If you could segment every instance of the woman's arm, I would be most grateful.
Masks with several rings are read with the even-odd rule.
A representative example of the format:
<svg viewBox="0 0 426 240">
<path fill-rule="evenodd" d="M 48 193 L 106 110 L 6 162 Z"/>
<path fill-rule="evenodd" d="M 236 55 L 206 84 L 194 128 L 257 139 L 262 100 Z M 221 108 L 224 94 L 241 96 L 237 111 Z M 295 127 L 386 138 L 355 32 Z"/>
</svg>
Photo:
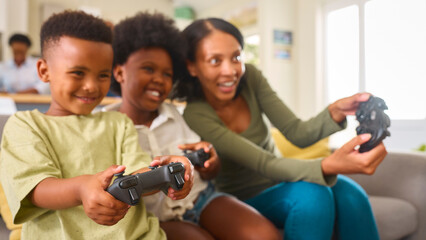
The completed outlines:
<svg viewBox="0 0 426 240">
<path fill-rule="evenodd" d="M 202 106 L 192 107 L 194 106 L 188 106 L 184 113 L 184 117 L 190 127 L 205 140 L 213 144 L 220 155 L 221 160 L 229 160 L 237 163 L 242 166 L 249 168 L 268 178 L 280 181 L 297 181 L 302 180 L 327 185 L 334 183 L 334 177 L 329 178 L 323 176 L 321 166 L 321 159 L 309 160 L 303 160 L 280 158 L 252 142 L 237 134 L 231 131 L 222 123 L 213 110 L 208 110 Z"/>
<path fill-rule="evenodd" d="M 316 116 L 306 121 L 303 121 L 297 117 L 277 95 L 272 89 L 266 79 L 261 72 L 251 65 L 247 65 L 247 81 L 248 87 L 251 92 L 250 94 L 254 95 L 260 108 L 266 115 L 273 125 L 292 143 L 299 147 L 306 147 L 330 135 L 335 132 L 343 129 L 346 123 L 345 118 L 337 124 L 332 118 L 328 109 L 325 109 Z"/>
</svg>

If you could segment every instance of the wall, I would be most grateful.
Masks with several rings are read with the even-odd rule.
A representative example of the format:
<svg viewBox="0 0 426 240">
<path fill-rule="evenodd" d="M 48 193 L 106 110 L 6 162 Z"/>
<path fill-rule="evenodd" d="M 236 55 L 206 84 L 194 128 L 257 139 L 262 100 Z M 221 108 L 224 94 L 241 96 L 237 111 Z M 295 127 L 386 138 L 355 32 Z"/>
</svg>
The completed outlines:
<svg viewBox="0 0 426 240">
<path fill-rule="evenodd" d="M 318 68 L 315 58 L 315 37 L 314 28 L 315 20 L 312 15 L 319 0 L 237 0 L 233 1 L 217 0 L 214 6 L 196 12 L 196 18 L 202 18 L 214 16 L 219 17 L 225 17 L 237 9 L 255 3 L 258 9 L 257 14 L 258 23 L 253 26 L 241 29 L 243 33 L 248 34 L 259 33 L 261 37 L 260 47 L 261 69 L 273 88 L 284 101 L 302 118 L 310 117 L 319 109 L 318 105 L 322 106 L 318 100 L 321 91 L 316 72 Z M 172 17 L 174 12 L 172 1 L 166 0 L 151 1 L 147 0 L 127 0 L 125 5 L 122 1 L 110 0 L 77 0 L 73 1 L 59 0 L 0 0 L 14 5 L 13 9 L 19 9 L 15 4 L 20 3 L 26 3 L 26 8 L 31 10 L 16 15 L 16 19 L 25 24 L 18 24 L 23 32 L 28 31 L 34 45 L 30 50 L 30 54 L 39 54 L 39 32 L 42 21 L 41 10 L 44 5 L 48 3 L 60 9 L 77 9 L 82 6 L 90 7 L 99 9 L 102 17 L 115 23 L 127 16 L 146 9 L 150 11 L 158 11 Z M 290 60 L 274 59 L 273 29 L 289 31 L 293 32 L 292 56 Z M 316 6 L 311 6 L 313 1 Z M 2 25 L 0 20 L 0 31 Z M 1 8 L 0 13 L 5 9 Z"/>
<path fill-rule="evenodd" d="M 258 22 L 256 26 L 246 29 L 240 29 L 244 34 L 257 32 L 260 36 L 261 41 L 259 46 L 261 63 L 260 67 L 263 73 L 267 78 L 271 86 L 286 103 L 291 108 L 297 113 L 298 109 L 296 93 L 297 81 L 297 52 L 293 52 L 297 49 L 298 40 L 296 33 L 296 14 L 297 0 L 261 0 L 257 1 L 249 0 L 239 0 L 235 1 L 222 1 L 213 7 L 203 10 L 197 11 L 196 18 L 215 17 L 225 17 L 235 10 L 253 3 L 257 4 L 257 15 Z M 273 29 L 292 31 L 294 39 L 293 43 L 291 60 L 274 59 Z"/>
<path fill-rule="evenodd" d="M 2 32 L 2 36 L 3 56 L 2 55 L 3 60 L 11 59 L 12 54 L 8 46 L 8 40 L 11 35 L 15 33 L 26 33 L 28 28 L 28 0 L 0 0 L 0 31 Z"/>
<path fill-rule="evenodd" d="M 306 0 L 298 0 L 297 5 L 297 26 L 296 26 L 298 38 L 297 51 L 298 56 L 296 92 L 297 94 L 296 98 L 298 113 L 300 117 L 305 119 L 314 116 L 327 105 L 324 101 L 325 97 L 324 80 L 323 82 L 322 59 L 323 40 L 322 33 L 322 18 L 321 5 L 320 1 Z"/>
<path fill-rule="evenodd" d="M 266 0 L 264 1 L 259 1 L 259 26 L 263 26 L 259 30 L 261 38 L 260 52 L 261 66 L 265 76 L 267 77 L 271 86 L 290 108 L 298 114 L 299 110 L 297 107 L 297 95 L 296 91 L 297 83 L 298 82 L 296 69 L 298 60 L 298 52 L 297 52 L 299 37 L 296 30 L 296 14 L 297 0 Z M 293 39 L 293 43 L 290 50 L 291 58 L 288 60 L 274 58 L 275 44 L 274 46 L 273 31 L 276 30 L 292 31 Z"/>
<path fill-rule="evenodd" d="M 6 50 L 5 32 L 6 28 L 6 0 L 0 0 L 0 31 L 1 35 L 0 44 L 0 60 L 1 62 L 4 58 L 5 57 L 3 52 Z"/>
<path fill-rule="evenodd" d="M 30 35 L 34 42 L 39 43 L 39 33 L 42 22 L 41 9 L 46 4 L 50 4 L 59 10 L 66 9 L 78 9 L 82 6 L 100 10 L 101 17 L 114 23 L 115 24 L 127 16 L 131 16 L 138 12 L 147 10 L 151 12 L 157 11 L 173 18 L 174 10 L 172 2 L 168 0 L 158 0 L 154 1 L 148 0 L 127 0 L 123 1 L 111 0 L 76 0 L 72 1 L 62 0 L 29 0 L 29 10 L 28 19 L 29 23 L 28 30 Z M 31 49 L 31 53 L 35 54 L 39 54 L 40 49 L 39 44 Z"/>
</svg>

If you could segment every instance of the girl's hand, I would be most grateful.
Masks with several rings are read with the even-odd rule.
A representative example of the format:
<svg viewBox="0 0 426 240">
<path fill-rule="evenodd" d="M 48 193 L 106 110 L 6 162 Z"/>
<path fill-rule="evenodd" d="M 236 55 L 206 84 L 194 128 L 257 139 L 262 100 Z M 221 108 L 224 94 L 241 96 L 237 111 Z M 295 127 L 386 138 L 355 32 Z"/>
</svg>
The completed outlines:
<svg viewBox="0 0 426 240">
<path fill-rule="evenodd" d="M 204 162 L 204 167 L 195 167 L 195 168 L 200 174 L 202 179 L 209 180 L 213 178 L 217 175 L 220 170 L 221 165 L 217 153 L 214 148 L 210 143 L 203 141 L 201 141 L 201 142 L 189 144 L 183 144 L 178 146 L 180 149 L 185 150 L 195 151 L 200 149 L 204 149 L 205 152 L 210 154 L 210 158 Z"/>
<path fill-rule="evenodd" d="M 168 189 L 168 195 L 171 199 L 176 200 L 185 198 L 189 193 L 192 187 L 193 183 L 193 178 L 194 178 L 193 174 L 194 168 L 193 166 L 187 158 L 182 156 L 159 156 L 154 158 L 150 165 L 153 166 L 158 166 L 156 165 L 162 166 L 167 165 L 173 162 L 180 162 L 184 165 L 185 169 L 185 174 L 184 178 L 185 182 L 183 188 L 180 190 L 175 190 L 171 188 Z"/>
</svg>

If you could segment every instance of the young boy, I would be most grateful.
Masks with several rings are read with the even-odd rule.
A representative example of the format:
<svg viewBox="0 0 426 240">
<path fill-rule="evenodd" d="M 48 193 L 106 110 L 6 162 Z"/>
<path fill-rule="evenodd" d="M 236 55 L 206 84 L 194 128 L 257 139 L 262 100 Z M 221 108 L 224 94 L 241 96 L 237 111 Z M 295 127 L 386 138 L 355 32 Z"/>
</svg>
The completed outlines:
<svg viewBox="0 0 426 240">
<path fill-rule="evenodd" d="M 108 106 L 107 110 L 117 110 L 128 115 L 133 121 L 139 134 L 139 142 L 142 148 L 153 156 L 168 154 L 178 155 L 182 153 L 182 149 L 196 150 L 202 148 L 212 155 L 202 168 L 196 167 L 193 187 L 190 194 L 184 199 L 177 201 L 171 201 L 160 194 L 144 197 L 144 201 L 149 212 L 153 212 L 160 219 L 162 227 L 170 239 L 214 239 L 276 239 L 280 238 L 274 226 L 266 219 L 247 205 L 226 194 L 215 191 L 213 185 L 207 182 L 218 173 L 220 165 L 216 152 L 209 143 L 200 142 L 200 137 L 188 127 L 182 117 L 173 105 L 164 102 L 172 88 L 173 80 L 182 77 L 185 68 L 182 49 L 184 45 L 178 29 L 174 25 L 174 21 L 159 14 L 140 13 L 119 23 L 114 29 L 114 77 L 112 90 L 123 97 L 121 105 L 112 107 Z"/>
<path fill-rule="evenodd" d="M 22 239 L 162 239 L 166 236 L 159 226 L 157 218 L 146 212 L 143 202 L 132 208 L 116 199 L 105 190 L 109 185 L 114 175 L 126 169 L 126 174 L 145 171 L 151 160 L 140 148 L 137 143 L 137 135 L 132 122 L 125 115 L 115 112 L 90 114 L 108 92 L 112 68 L 113 52 L 111 44 L 112 40 L 112 33 L 102 20 L 81 12 L 67 11 L 52 16 L 43 25 L 41 31 L 41 42 L 42 58 L 37 64 L 39 76 L 43 82 L 49 82 L 52 95 L 51 105 L 45 114 L 36 110 L 17 113 L 10 118 L 4 129 L 0 165 L 1 182 L 4 188 L 15 223 L 23 223 Z M 191 186 L 192 169 L 187 159 L 177 156 L 164 158 L 154 163 L 163 165 L 173 161 L 182 161 L 186 167 L 184 189 L 176 192 L 169 190 L 169 197 L 179 199 L 187 195 Z"/>
</svg>

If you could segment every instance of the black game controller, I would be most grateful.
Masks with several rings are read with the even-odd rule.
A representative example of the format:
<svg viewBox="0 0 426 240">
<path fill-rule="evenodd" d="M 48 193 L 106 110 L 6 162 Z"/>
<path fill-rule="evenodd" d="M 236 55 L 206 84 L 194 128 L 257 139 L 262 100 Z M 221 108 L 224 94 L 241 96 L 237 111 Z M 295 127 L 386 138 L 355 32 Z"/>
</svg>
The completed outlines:
<svg viewBox="0 0 426 240">
<path fill-rule="evenodd" d="M 171 163 L 165 166 L 157 167 L 153 167 L 151 171 L 149 171 L 133 175 L 128 175 L 124 176 L 124 172 L 122 172 L 114 175 L 117 176 L 112 185 L 107 188 L 107 191 L 117 199 L 131 205 L 137 205 L 142 194 L 158 190 L 162 190 L 167 196 L 168 188 L 171 187 L 176 190 L 182 189 L 185 182 L 184 179 L 184 175 L 185 169 L 183 164 L 179 162 Z"/>
<path fill-rule="evenodd" d="M 205 152 L 203 148 L 196 151 L 189 152 L 186 150 L 184 150 L 184 156 L 188 158 L 194 166 L 203 167 L 206 160 L 207 160 L 210 158 L 210 154 Z"/>
<path fill-rule="evenodd" d="M 384 101 L 384 100 L 378 97 L 370 96 L 368 101 L 360 103 L 355 115 L 360 124 L 356 129 L 358 135 L 365 133 L 369 133 L 372 135 L 370 140 L 360 146 L 359 151 L 361 153 L 366 152 L 377 146 L 383 139 L 390 135 L 390 133 L 387 129 L 390 125 L 390 119 L 387 114 L 383 111 L 389 109 Z"/>
</svg>

